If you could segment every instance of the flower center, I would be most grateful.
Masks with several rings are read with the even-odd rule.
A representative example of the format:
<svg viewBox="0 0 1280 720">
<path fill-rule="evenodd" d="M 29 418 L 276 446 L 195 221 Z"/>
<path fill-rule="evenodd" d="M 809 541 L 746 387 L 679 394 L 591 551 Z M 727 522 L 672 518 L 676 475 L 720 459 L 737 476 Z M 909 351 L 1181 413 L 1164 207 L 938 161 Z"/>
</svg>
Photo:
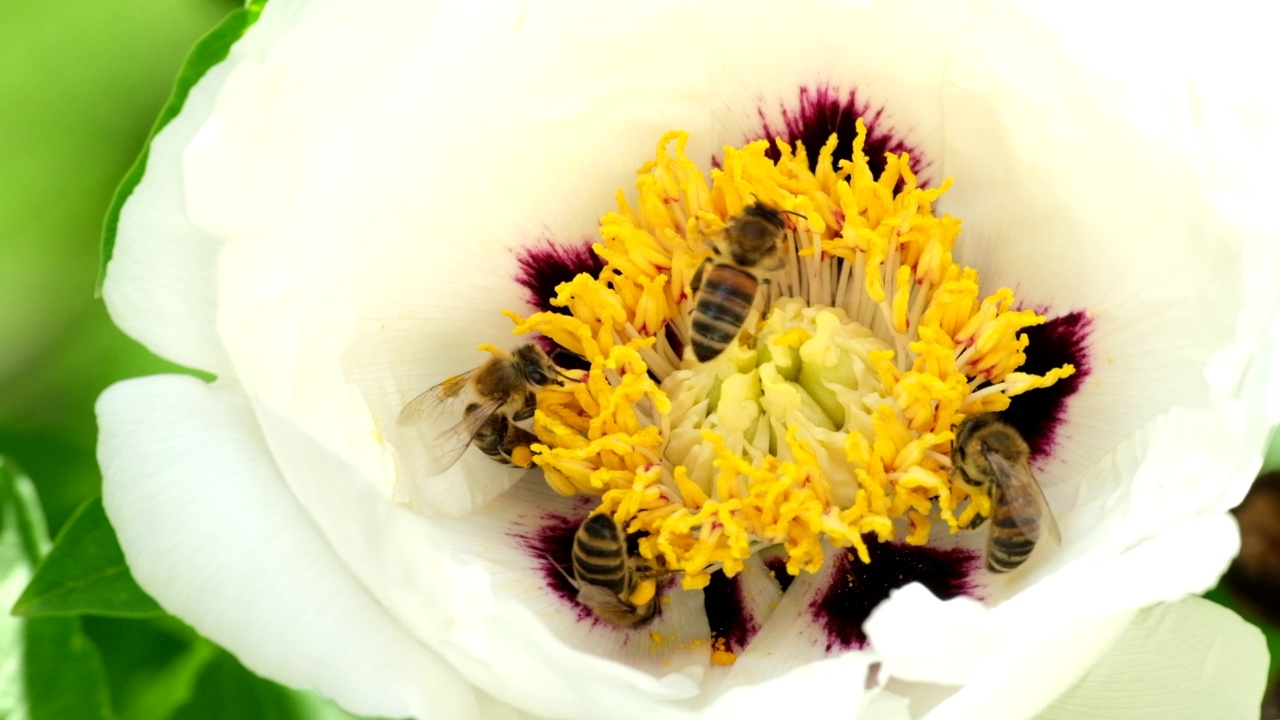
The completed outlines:
<svg viewBox="0 0 1280 720">
<path fill-rule="evenodd" d="M 710 183 L 684 152 L 687 134 L 669 132 L 659 143 L 655 159 L 640 169 L 635 208 L 619 193 L 618 210 L 601 218 L 602 242 L 593 247 L 604 268 L 561 283 L 551 304 L 566 311 L 512 317 L 518 333 L 539 332 L 590 365 L 587 371 L 568 371 L 575 381 L 538 392 L 533 459 L 556 492 L 600 496 L 599 512 L 609 512 L 629 534 L 639 535 L 639 553 L 665 571 L 681 573 L 684 588 L 705 587 L 716 569 L 732 578 L 751 555 L 767 547 L 780 547 L 790 574 L 821 569 L 830 547 L 851 549 L 862 563 L 872 562 L 867 542 L 927 543 L 937 522 L 953 533 L 992 512 L 987 494 L 952 477 L 950 456 L 957 423 L 973 413 L 1005 410 L 1014 396 L 1073 374 L 1070 364 L 1037 376 L 1019 372 L 1028 340 L 1021 330 L 1046 320 L 1030 310 L 1013 310 L 1014 294 L 1007 288 L 981 299 L 977 271 L 953 263 L 951 252 L 961 228 L 959 219 L 933 216 L 932 205 L 951 183 L 933 189 L 919 188 L 906 154 L 887 153 L 884 171 L 875 177 L 863 151 L 867 131 L 859 120 L 851 158 L 834 159 L 835 135 L 825 144 L 812 171 L 804 145 L 758 141 L 726 152 Z M 715 359 L 699 363 L 690 348 L 699 332 L 691 322 L 708 263 L 744 211 L 753 206 L 774 208 L 785 225 L 778 252 L 780 270 L 747 266 L 744 273 L 760 283 L 737 335 Z"/>
</svg>

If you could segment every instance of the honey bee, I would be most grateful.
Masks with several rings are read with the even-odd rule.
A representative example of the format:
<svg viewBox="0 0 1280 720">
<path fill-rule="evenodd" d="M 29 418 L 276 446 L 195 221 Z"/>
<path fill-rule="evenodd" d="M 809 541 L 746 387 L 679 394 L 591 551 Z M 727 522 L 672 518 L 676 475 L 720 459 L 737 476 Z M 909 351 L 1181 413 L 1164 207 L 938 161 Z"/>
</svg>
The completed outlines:
<svg viewBox="0 0 1280 720">
<path fill-rule="evenodd" d="M 655 581 L 657 574 L 648 564 L 628 554 L 625 533 L 609 514 L 599 513 L 586 518 L 575 534 L 572 552 L 573 579 L 569 581 L 578 590 L 577 599 L 597 617 L 611 624 L 623 627 L 634 627 L 651 620 L 657 612 L 656 586 L 651 586 L 648 596 L 637 603 L 636 594 L 642 583 Z"/>
<path fill-rule="evenodd" d="M 449 378 L 412 399 L 402 410 L 397 421 L 400 426 L 428 423 L 434 433 L 428 449 L 426 475 L 439 475 L 453 465 L 474 441 L 490 457 L 509 463 L 512 450 L 533 436 L 515 424 L 533 416 L 536 404 L 535 394 L 540 388 L 559 383 L 562 374 L 539 347 L 527 343 L 510 353 L 491 348 L 492 357 L 474 369 Z M 457 408 L 462 410 L 461 421 L 455 421 Z"/>
<path fill-rule="evenodd" d="M 1048 531 L 1049 538 L 1056 544 L 1061 542 L 1059 529 L 1038 482 L 1031 472 L 1028 461 L 1030 453 L 1027 443 L 1015 429 L 1001 421 L 996 413 L 985 412 L 969 416 L 958 425 L 952 451 L 953 470 L 963 482 L 974 487 L 987 486 L 991 502 L 991 522 L 986 549 L 986 565 L 989 570 L 1002 573 L 1016 569 L 1026 561 L 1041 537 L 1042 529 Z M 972 526 L 980 526 L 984 518 Z"/>
<path fill-rule="evenodd" d="M 738 336 L 754 304 L 760 284 L 768 285 L 768 278 L 761 279 L 759 273 L 780 270 L 785 262 L 780 250 L 786 226 L 781 211 L 757 201 L 729 220 L 714 249 L 714 258 L 707 258 L 697 270 L 691 284 L 696 300 L 691 319 L 691 335 L 694 354 L 698 361 L 705 363 L 719 356 Z"/>
<path fill-rule="evenodd" d="M 512 456 L 520 447 L 528 448 L 532 443 L 538 442 L 537 436 L 521 427 L 501 413 L 494 413 L 483 426 L 478 429 L 472 440 L 473 444 L 487 455 L 499 463 L 524 467 L 528 464 L 527 458 L 517 459 Z M 474 404 L 469 406 L 467 412 L 480 406 Z"/>
</svg>

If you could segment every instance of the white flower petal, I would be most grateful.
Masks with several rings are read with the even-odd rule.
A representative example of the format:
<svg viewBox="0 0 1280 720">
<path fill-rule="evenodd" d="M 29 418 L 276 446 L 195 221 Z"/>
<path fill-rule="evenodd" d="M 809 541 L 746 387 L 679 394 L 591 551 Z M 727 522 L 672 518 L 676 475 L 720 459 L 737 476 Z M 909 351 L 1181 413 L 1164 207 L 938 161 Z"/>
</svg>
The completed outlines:
<svg viewBox="0 0 1280 720">
<path fill-rule="evenodd" d="M 1129 52 L 1108 63 L 1089 63 L 1107 43 L 1096 37 L 1114 31 L 1115 23 L 1084 10 L 1084 19 L 1070 23 L 1074 39 L 1064 50 L 1058 28 L 1030 23 L 996 2 L 978 12 L 959 47 L 947 80 L 944 170 L 957 184 L 938 204 L 965 220 L 956 256 L 981 271 L 986 291 L 1005 284 L 1015 289 L 1022 304 L 1059 314 L 1082 310 L 1089 317 L 1088 374 L 1072 399 L 1053 456 L 1037 473 L 1049 483 L 1079 476 L 1119 441 L 1171 406 L 1209 407 L 1211 393 L 1204 367 L 1234 341 L 1245 299 L 1241 284 L 1250 243 L 1260 239 L 1216 205 L 1205 172 L 1204 143 L 1188 122 L 1195 115 L 1180 71 L 1186 53 Z M 1274 313 L 1276 290 L 1273 282 L 1262 291 Z M 1229 152 L 1246 143 L 1238 135 Z"/>
<path fill-rule="evenodd" d="M 1205 472 L 1213 471 L 1232 477 L 1232 466 L 1256 462 L 1241 458 L 1241 447 L 1253 441 L 1236 438 L 1233 427 L 1215 428 L 1221 417 L 1188 411 L 1171 413 L 1156 430 L 1130 438 L 1092 472 L 1090 481 L 1111 489 L 1097 508 L 1087 505 L 1061 518 L 1064 547 L 1039 551 L 1018 574 L 994 578 L 982 592 L 985 604 L 962 598 L 942 602 L 917 584 L 898 590 L 872 614 L 865 629 L 895 678 L 949 684 L 971 682 L 984 672 L 984 662 L 996 663 L 1009 647 L 1017 647 L 1049 617 L 1056 623 L 1080 623 L 1209 589 L 1221 575 L 1240 546 L 1234 521 L 1224 512 L 1231 482 L 1218 486 L 1202 483 Z"/>
<path fill-rule="evenodd" d="M 877 658 L 873 653 L 856 650 L 832 652 L 826 631 L 815 624 L 809 607 L 831 581 L 833 565 L 829 564 L 816 574 L 804 573 L 795 579 L 753 641 L 724 675 L 712 677 L 706 691 L 711 701 L 706 710 L 711 717 L 776 717 L 794 712 L 799 703 L 809 712 L 838 716 L 865 702 L 869 669 Z M 841 688 L 839 693 L 830 692 L 833 686 Z"/>
<path fill-rule="evenodd" d="M 943 138 L 941 105 L 943 84 L 948 58 L 967 11 L 963 4 L 932 1 L 914 4 L 829 2 L 794 3 L 786 8 L 786 23 L 802 29 L 803 42 L 779 42 L 777 24 L 764 19 L 779 13 L 777 6 L 766 2 L 721 4 L 715 35 L 707 40 L 712 49 L 708 54 L 719 101 L 716 106 L 716 143 L 737 145 L 762 135 L 765 125 L 777 132 L 786 130 L 785 112 L 795 118 L 801 87 L 811 92 L 828 89 L 833 99 L 846 100 L 851 92 L 866 106 L 867 124 L 877 132 L 891 132 L 916 150 L 923 176 L 941 182 L 938 161 Z M 911 62 L 884 62 L 903 53 L 905 43 L 909 43 Z M 909 33 L 885 32 L 879 28 L 910 28 Z M 821 147 L 805 147 L 812 157 Z"/>
<path fill-rule="evenodd" d="M 312 23 L 294 30 L 291 41 L 260 63 L 244 62 L 205 127 L 201 142 L 187 152 L 187 184 L 200 189 L 197 214 L 230 241 L 219 263 L 223 301 L 217 326 L 246 390 L 302 421 L 317 435 L 339 443 L 337 428 L 322 427 L 323 416 L 289 407 L 327 368 L 309 366 L 342 356 L 314 351 L 320 345 L 345 351 L 344 371 L 363 393 L 378 426 L 400 447 L 421 446 L 418 437 L 394 437 L 394 418 L 406 401 L 445 377 L 478 364 L 480 342 L 501 341 L 511 326 L 500 314 L 504 308 L 525 311 L 525 292 L 512 281 L 519 271 L 515 250 L 546 236 L 572 242 L 591 234 L 620 182 L 627 181 L 663 131 L 677 125 L 699 130 L 708 124 L 706 79 L 658 56 L 640 65 L 633 59 L 683 34 L 692 48 L 695 28 L 659 22 L 678 10 L 648 9 L 647 31 L 591 24 L 590 18 L 554 15 L 545 18 L 536 7 L 513 20 L 519 33 L 485 16 L 397 17 L 397 10 L 360 12 L 345 25 Z M 375 57 L 361 57 L 361 76 L 379 78 L 373 83 L 315 84 L 304 60 L 336 36 L 377 37 L 382 46 Z M 411 492 L 418 505 L 451 513 L 464 512 L 505 490 L 508 482 L 475 489 L 475 497 Z M 607 145 L 582 143 L 575 118 L 588 112 L 616 133 Z M 400 457 L 403 475 L 417 476 L 423 464 L 412 448 Z M 439 67 L 469 66 L 465 85 Z M 466 480 L 476 479 L 479 463 L 466 462 L 459 471 Z M 550 114 L 535 110 L 512 122 L 520 108 L 555 108 Z M 464 112 L 440 112 L 440 97 Z M 254 176 L 235 182 L 229 171 Z"/>
<path fill-rule="evenodd" d="M 747 688 L 783 675 L 807 664 L 826 658 L 829 654 L 827 633 L 814 622 L 809 609 L 817 597 L 831 582 L 833 568 L 830 564 L 815 574 L 803 573 L 794 580 L 752 642 L 720 681 L 724 688 L 736 687 Z M 866 658 L 859 662 L 865 667 L 872 659 Z M 852 651 L 849 656 L 860 655 Z"/>
<path fill-rule="evenodd" d="M 1084 674 L 1124 630 L 1133 616 L 1131 611 L 1084 622 L 1042 618 L 1038 624 L 1027 628 L 1018 641 L 1002 648 L 1000 656 L 982 664 L 981 670 L 953 695 L 924 715 L 927 720 L 960 720 L 977 717 L 1016 720 L 1033 716 Z"/>
<path fill-rule="evenodd" d="M 208 269 L 216 264 L 219 240 L 194 226 L 185 213 L 180 154 L 211 110 L 216 93 L 230 69 L 222 64 L 213 69 L 193 88 L 183 111 L 151 140 L 145 174 L 122 209 L 116 241 L 103 286 L 103 295 L 113 321 L 124 331 L 161 356 L 184 365 L 223 375 L 229 363 L 213 329 L 217 310 L 215 279 Z"/>
<path fill-rule="evenodd" d="M 208 271 L 216 265 L 221 239 L 195 224 L 187 214 L 188 187 L 183 172 L 183 153 L 209 117 L 232 70 L 245 59 L 261 57 L 290 31 L 291 21 L 304 14 L 300 1 L 284 0 L 256 23 L 232 48 L 227 60 L 211 68 L 190 90 L 181 112 L 150 141 L 144 175 L 122 208 L 116 240 L 102 291 L 114 323 L 155 353 L 180 364 L 221 375 L 228 370 L 228 360 L 214 330 L 217 310 L 216 277 Z"/>
<path fill-rule="evenodd" d="M 318 688 L 354 712 L 391 716 L 441 714 L 451 717 L 478 717 L 476 692 L 439 656 L 414 641 L 338 560 L 281 480 L 240 394 L 232 388 L 209 386 L 192 377 L 158 376 L 116 384 L 103 395 L 97 406 L 101 432 L 98 457 L 104 473 L 104 502 L 135 577 L 163 606 L 236 654 L 250 669 L 285 683 Z"/>
<path fill-rule="evenodd" d="M 1198 720 L 1202 718 L 1257 718 L 1267 675 L 1268 656 L 1265 641 L 1260 631 L 1229 610 L 1201 598 L 1188 598 L 1176 603 L 1158 605 L 1140 612 L 1130 626 L 1094 667 L 1073 687 L 1040 715 L 1041 720 L 1095 717 L 1126 719 Z"/>
<path fill-rule="evenodd" d="M 1183 597 L 1190 585 L 1202 591 L 1214 585 L 1239 543 L 1231 519 L 1214 515 L 1189 524 L 1178 532 L 1167 532 L 1121 556 L 1090 565 L 1081 562 L 1070 566 L 994 609 L 963 598 L 942 602 L 918 584 L 900 589 L 876 610 L 865 627 L 875 649 L 883 657 L 886 671 L 898 678 L 964 687 L 935 710 L 939 717 L 968 717 L 985 703 L 992 704 L 1004 687 L 1019 687 L 1018 699 L 1008 699 L 1009 717 L 1022 717 L 1041 708 L 1084 672 L 1126 626 L 1130 614 L 1143 605 Z"/>
<path fill-rule="evenodd" d="M 1241 502 L 1258 471 L 1260 451 L 1267 433 L 1266 428 L 1228 406 L 1216 413 L 1174 409 L 1126 440 L 1080 479 L 1078 504 L 1071 512 L 1058 516 L 1066 533 L 1073 537 L 1089 537 L 1088 553 L 1104 553 L 1124 550 L 1170 526 L 1187 521 L 1204 513 L 1223 513 Z"/>
<path fill-rule="evenodd" d="M 644 718 L 664 709 L 666 702 L 696 695 L 702 667 L 676 663 L 657 676 L 582 652 L 553 633 L 546 618 L 547 602 L 533 571 L 497 567 L 493 558 L 522 563 L 527 568 L 531 558 L 512 535 L 511 517 L 519 508 L 504 508 L 505 497 L 469 518 L 428 520 L 391 504 L 362 478 L 358 470 L 299 428 L 295 422 L 265 408 L 256 409 L 275 460 L 300 505 L 311 517 L 340 558 L 406 631 L 448 659 L 468 680 L 493 695 L 543 717 L 586 717 L 603 703 L 619 703 L 621 717 Z M 544 509 L 530 505 L 527 512 L 540 513 Z"/>
</svg>

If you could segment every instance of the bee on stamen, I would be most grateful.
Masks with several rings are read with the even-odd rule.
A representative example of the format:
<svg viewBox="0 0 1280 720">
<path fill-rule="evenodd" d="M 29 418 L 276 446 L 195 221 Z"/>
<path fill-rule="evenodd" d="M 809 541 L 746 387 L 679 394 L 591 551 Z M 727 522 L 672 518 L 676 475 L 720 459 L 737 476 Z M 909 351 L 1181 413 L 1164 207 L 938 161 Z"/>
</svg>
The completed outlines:
<svg viewBox="0 0 1280 720">
<path fill-rule="evenodd" d="M 627 536 L 610 515 L 599 513 L 590 516 L 581 524 L 574 537 L 572 553 L 573 578 L 568 581 L 577 591 L 576 599 L 601 620 L 620 627 L 634 627 L 650 621 L 657 612 L 657 578 L 661 574 L 646 561 L 627 552 Z"/>
<path fill-rule="evenodd" d="M 536 408 L 536 392 L 545 387 L 558 384 L 565 376 L 536 345 L 526 344 L 509 353 L 494 349 L 491 357 L 474 369 L 447 379 L 417 396 L 404 406 L 396 422 L 403 427 L 425 423 L 432 429 L 432 439 L 428 447 L 426 475 L 439 475 L 452 466 L 474 442 L 488 457 L 512 465 L 512 453 L 518 448 L 536 441 L 536 436 L 516 424 L 532 417 Z"/>
<path fill-rule="evenodd" d="M 1017 430 L 1000 420 L 996 413 L 985 412 L 966 417 L 957 427 L 952 451 L 953 473 L 964 483 L 975 488 L 986 487 L 991 501 L 991 521 L 986 548 L 986 565 L 989 570 L 1002 573 L 1016 569 L 1027 560 L 1046 529 L 1051 542 L 1060 544 L 1061 536 L 1053 515 L 1041 488 L 1029 467 L 1030 448 Z M 980 516 L 971 527 L 979 527 L 987 519 Z"/>
<path fill-rule="evenodd" d="M 761 275 L 783 269 L 786 259 L 781 250 L 786 227 L 782 211 L 757 201 L 729 220 L 722 234 L 713 244 L 713 256 L 706 259 L 697 269 L 690 285 L 696 302 L 691 317 L 691 342 L 696 360 L 704 363 L 716 358 L 738 337 L 756 300 L 761 285 L 765 286 L 765 308 L 762 317 L 767 316 L 772 299 L 769 294 L 770 279 Z"/>
</svg>

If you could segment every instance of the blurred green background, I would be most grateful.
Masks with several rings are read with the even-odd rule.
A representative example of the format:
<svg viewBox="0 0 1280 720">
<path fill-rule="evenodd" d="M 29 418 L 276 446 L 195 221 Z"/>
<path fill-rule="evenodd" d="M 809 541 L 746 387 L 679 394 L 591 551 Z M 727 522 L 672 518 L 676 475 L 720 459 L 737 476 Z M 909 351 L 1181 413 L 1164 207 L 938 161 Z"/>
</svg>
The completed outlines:
<svg viewBox="0 0 1280 720">
<path fill-rule="evenodd" d="M 63 0 L 57 3 L 0 3 L 0 173 L 0 242 L 5 251 L 0 268 L 0 453 L 14 460 L 32 478 L 52 537 L 81 505 L 99 493 L 100 479 L 95 460 L 94 398 L 107 386 L 120 379 L 174 369 L 116 330 L 93 293 L 103 218 L 117 185 L 139 152 L 191 45 L 240 5 L 229 0 Z M 315 695 L 291 691 L 255 677 L 229 656 L 171 617 L 131 618 L 82 616 L 40 622 L 0 617 L 0 716 L 34 718 L 119 718 L 130 720 L 213 718 L 349 718 Z M 25 663 L 28 685 L 37 665 L 53 680 L 44 693 L 27 688 L 32 706 L 15 710 L 24 693 L 12 692 L 23 677 L 13 658 Z M 76 689 L 78 701 L 36 703 L 60 683 Z M 1267 464 L 1280 467 L 1280 445 L 1273 445 Z M 1280 648 L 1271 632 L 1273 654 Z"/>
</svg>

